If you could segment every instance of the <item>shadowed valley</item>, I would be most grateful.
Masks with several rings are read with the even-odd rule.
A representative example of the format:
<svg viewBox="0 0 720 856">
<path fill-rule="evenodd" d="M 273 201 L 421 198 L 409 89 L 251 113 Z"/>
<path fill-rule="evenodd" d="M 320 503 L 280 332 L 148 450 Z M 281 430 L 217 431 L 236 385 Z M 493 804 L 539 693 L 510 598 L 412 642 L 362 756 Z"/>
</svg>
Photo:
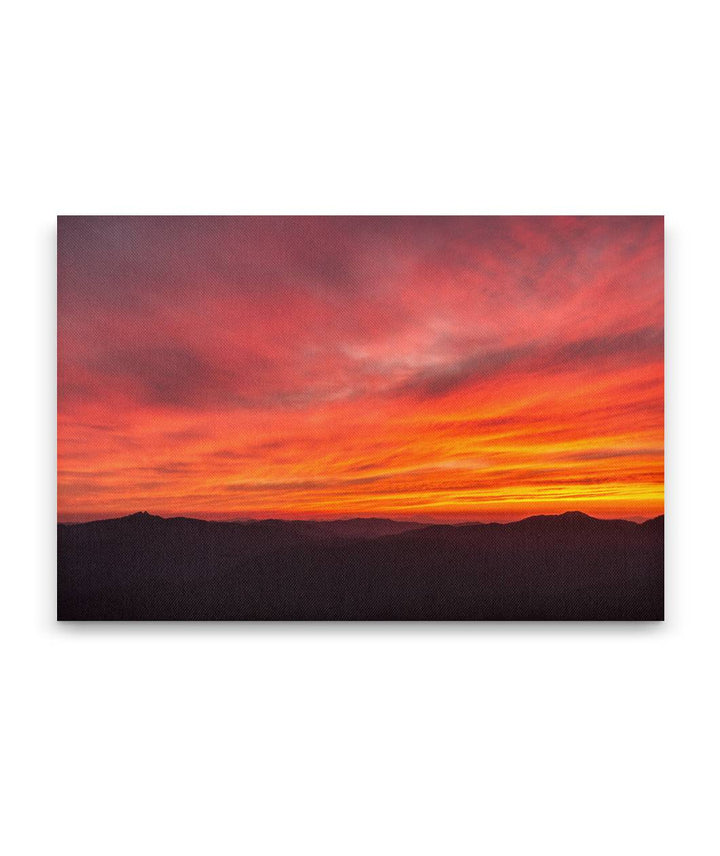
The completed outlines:
<svg viewBox="0 0 720 856">
<path fill-rule="evenodd" d="M 323 522 L 272 520 L 225 523 L 186 518 L 167 519 L 143 513 L 110 520 L 58 526 L 58 619 L 73 620 L 648 620 L 663 619 L 663 562 L 664 520 L 661 516 L 640 524 L 624 520 L 600 520 L 575 511 L 555 516 L 537 516 L 506 524 L 427 525 L 378 519 L 363 519 Z"/>
</svg>

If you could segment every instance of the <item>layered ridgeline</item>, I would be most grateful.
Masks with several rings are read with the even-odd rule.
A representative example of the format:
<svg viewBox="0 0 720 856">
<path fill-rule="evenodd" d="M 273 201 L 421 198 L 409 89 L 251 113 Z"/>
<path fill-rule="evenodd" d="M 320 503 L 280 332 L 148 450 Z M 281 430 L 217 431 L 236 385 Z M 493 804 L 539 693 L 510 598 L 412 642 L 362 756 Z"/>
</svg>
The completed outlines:
<svg viewBox="0 0 720 856">
<path fill-rule="evenodd" d="M 322 522 L 270 520 L 225 523 L 185 518 L 164 519 L 144 512 L 117 519 L 58 526 L 58 618 L 69 620 L 227 620 L 231 619 L 374 620 L 538 620 L 660 620 L 663 616 L 664 518 L 658 517 L 641 524 L 623 520 L 600 520 L 575 511 L 554 516 L 537 516 L 506 524 L 429 525 L 380 519 L 363 519 Z"/>
</svg>

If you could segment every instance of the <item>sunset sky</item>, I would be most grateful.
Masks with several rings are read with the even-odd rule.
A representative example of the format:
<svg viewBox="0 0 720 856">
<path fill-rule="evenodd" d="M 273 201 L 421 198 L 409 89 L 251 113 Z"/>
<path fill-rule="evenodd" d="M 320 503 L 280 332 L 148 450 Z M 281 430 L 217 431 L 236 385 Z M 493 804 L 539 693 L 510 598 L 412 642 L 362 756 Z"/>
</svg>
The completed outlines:
<svg viewBox="0 0 720 856">
<path fill-rule="evenodd" d="M 58 229 L 58 520 L 75 521 L 117 516 L 137 511 L 218 519 L 386 516 L 402 519 L 507 520 L 534 514 L 581 510 L 596 516 L 646 518 L 663 512 L 663 218 L 243 217 L 60 217 Z"/>
</svg>

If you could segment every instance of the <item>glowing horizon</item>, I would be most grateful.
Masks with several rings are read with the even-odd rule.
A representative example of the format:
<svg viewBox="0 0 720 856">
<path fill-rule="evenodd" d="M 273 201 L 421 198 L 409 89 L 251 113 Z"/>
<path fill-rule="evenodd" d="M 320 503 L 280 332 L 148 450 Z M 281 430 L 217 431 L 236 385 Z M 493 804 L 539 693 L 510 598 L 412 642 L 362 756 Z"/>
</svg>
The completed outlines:
<svg viewBox="0 0 720 856">
<path fill-rule="evenodd" d="M 67 522 L 120 516 L 142 510 L 165 517 L 326 519 L 385 516 L 403 520 L 490 521 L 577 510 L 597 517 L 650 518 L 663 513 L 663 222 L 661 217 L 339 218 L 61 217 L 58 228 L 58 519 Z"/>
</svg>

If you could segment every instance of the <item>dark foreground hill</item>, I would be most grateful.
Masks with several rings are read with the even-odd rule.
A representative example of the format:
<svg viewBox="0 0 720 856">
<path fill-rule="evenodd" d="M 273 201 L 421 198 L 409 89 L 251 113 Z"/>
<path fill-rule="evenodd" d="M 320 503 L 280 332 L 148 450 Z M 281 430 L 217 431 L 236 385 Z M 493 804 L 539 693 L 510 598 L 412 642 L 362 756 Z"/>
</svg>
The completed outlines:
<svg viewBox="0 0 720 856">
<path fill-rule="evenodd" d="M 166 519 L 142 513 L 112 520 L 58 526 L 58 618 L 69 620 L 220 620 L 240 619 L 361 620 L 533 620 L 658 620 L 663 618 L 663 517 L 640 524 L 622 520 L 601 520 L 573 511 L 559 516 L 539 516 L 508 524 L 423 525 L 381 520 L 318 522 L 276 520 L 224 523 L 182 518 Z"/>
</svg>

